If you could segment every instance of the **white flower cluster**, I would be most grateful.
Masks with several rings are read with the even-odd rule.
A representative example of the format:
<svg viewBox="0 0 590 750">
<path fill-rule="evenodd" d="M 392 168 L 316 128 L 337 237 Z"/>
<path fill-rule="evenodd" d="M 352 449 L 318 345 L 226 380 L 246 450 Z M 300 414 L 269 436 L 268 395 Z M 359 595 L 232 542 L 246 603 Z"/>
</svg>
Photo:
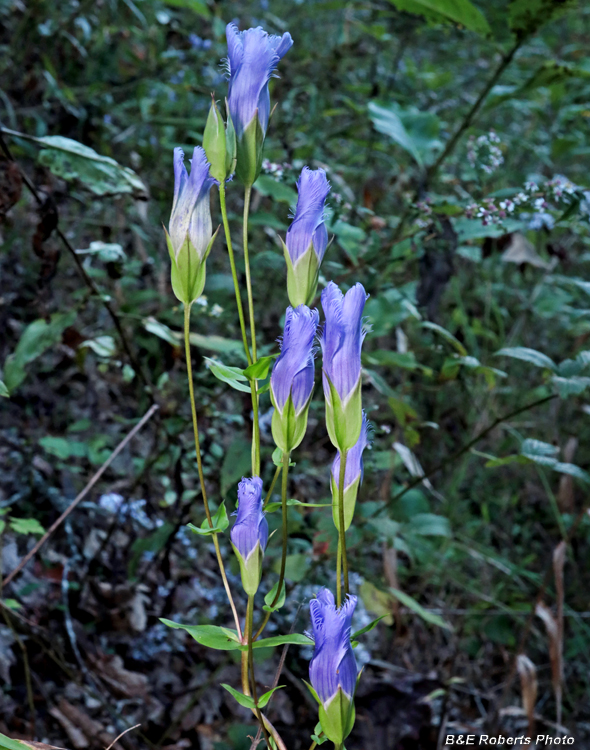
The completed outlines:
<svg viewBox="0 0 590 750">
<path fill-rule="evenodd" d="M 278 181 L 282 180 L 286 172 L 292 169 L 292 165 L 286 162 L 282 164 L 272 162 L 268 159 L 264 159 L 262 163 L 262 172 L 269 175 L 273 177 Z"/>
<path fill-rule="evenodd" d="M 472 166 L 482 170 L 487 174 L 492 174 L 504 161 L 503 155 L 499 144 L 501 143 L 500 139 L 493 129 L 489 133 L 478 136 L 480 137 L 471 136 L 469 140 L 467 156 L 469 161 Z"/>
<path fill-rule="evenodd" d="M 579 188 L 562 175 L 556 175 L 552 180 L 548 181 L 541 187 L 534 181 L 525 182 L 524 188 L 511 198 L 497 201 L 491 198 L 484 199 L 481 204 L 473 203 L 467 206 L 465 213 L 466 218 L 480 218 L 484 226 L 501 223 L 505 219 L 514 214 L 517 209 L 530 209 L 534 213 L 520 214 L 521 218 L 531 218 L 529 229 L 554 228 L 554 219 L 547 211 L 551 203 L 571 203 L 572 197 Z"/>
</svg>

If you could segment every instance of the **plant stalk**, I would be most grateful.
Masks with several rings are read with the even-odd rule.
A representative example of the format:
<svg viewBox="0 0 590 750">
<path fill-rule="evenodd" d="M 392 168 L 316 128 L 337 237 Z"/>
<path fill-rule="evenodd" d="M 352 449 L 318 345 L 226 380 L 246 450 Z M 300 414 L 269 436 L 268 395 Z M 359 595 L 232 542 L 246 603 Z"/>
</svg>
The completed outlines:
<svg viewBox="0 0 590 750">
<path fill-rule="evenodd" d="M 339 542 L 338 546 L 342 563 L 342 567 L 344 576 L 344 596 L 348 595 L 349 591 L 349 581 L 346 542 L 345 534 L 344 493 L 345 475 L 347 456 L 348 450 L 341 451 L 338 493 Z M 340 607 L 342 603 L 342 597 L 340 571 L 338 564 L 337 593 L 337 606 Z"/>
<path fill-rule="evenodd" d="M 184 305 L 184 332 L 187 373 L 189 388 L 195 448 L 198 470 L 205 512 L 210 528 L 214 528 L 208 502 L 202 465 L 195 399 L 190 346 L 190 317 L 191 305 Z M 225 571 L 217 534 L 213 534 L 212 538 L 223 583 L 232 611 L 238 635 L 241 639 L 241 627 Z"/>
</svg>

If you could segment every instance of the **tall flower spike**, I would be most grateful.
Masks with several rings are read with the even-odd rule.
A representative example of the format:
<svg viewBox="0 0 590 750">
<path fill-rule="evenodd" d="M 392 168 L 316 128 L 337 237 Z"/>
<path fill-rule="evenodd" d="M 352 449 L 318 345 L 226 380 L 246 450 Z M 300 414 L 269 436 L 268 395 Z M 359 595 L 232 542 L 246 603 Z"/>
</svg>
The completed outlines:
<svg viewBox="0 0 590 750">
<path fill-rule="evenodd" d="M 305 165 L 297 182 L 298 196 L 297 205 L 293 221 L 288 230 L 283 248 L 287 267 L 287 283 L 289 299 L 292 305 L 310 304 L 316 293 L 319 271 L 328 243 L 328 235 L 325 223 L 325 203 L 331 188 L 324 169 L 312 170 Z"/>
<path fill-rule="evenodd" d="M 362 315 L 368 296 L 360 283 L 356 284 L 343 295 L 335 283 L 331 281 L 323 291 L 321 299 L 325 317 L 325 322 L 320 340 L 323 357 L 323 384 L 326 403 L 326 420 L 328 432 L 332 442 L 341 452 L 353 447 L 359 439 L 362 425 L 361 376 L 361 349 L 365 334 Z"/>
<path fill-rule="evenodd" d="M 344 508 L 345 530 L 349 528 L 352 522 L 358 491 L 363 479 L 363 451 L 369 444 L 369 434 L 370 424 L 363 410 L 361 431 L 358 441 L 347 453 L 344 487 Z M 341 462 L 341 455 L 339 451 L 331 468 L 331 480 L 333 519 L 337 529 L 339 527 L 339 478 Z"/>
<path fill-rule="evenodd" d="M 197 147 L 194 151 L 189 175 L 184 164 L 184 154 L 181 148 L 174 148 L 174 168 L 175 184 L 173 205 L 166 239 L 172 265 L 171 272 L 171 279 L 173 290 L 177 298 L 186 305 L 192 304 L 202 293 L 205 283 L 205 262 L 210 251 L 215 237 L 212 233 L 212 225 L 209 195 L 214 181 L 209 172 L 209 165 L 203 148 Z"/>
<path fill-rule="evenodd" d="M 356 606 L 357 597 L 349 595 L 340 608 L 336 608 L 333 594 L 324 587 L 310 603 L 310 613 L 315 647 L 309 670 L 310 681 L 319 705 L 319 717 L 324 734 L 337 745 L 341 745 L 352 729 L 355 717 L 354 706 L 354 696 L 357 679 L 357 667 L 350 639 L 352 615 Z"/>
<path fill-rule="evenodd" d="M 262 508 L 262 480 L 258 477 L 242 478 L 238 486 L 238 499 L 237 520 L 230 533 L 230 539 L 239 563 L 243 587 L 247 595 L 255 595 L 259 585 L 262 571 L 262 561 L 268 540 L 269 527 Z"/>
<path fill-rule="evenodd" d="M 307 425 L 308 411 L 314 384 L 314 341 L 319 321 L 318 309 L 311 310 L 303 304 L 295 308 L 287 308 L 280 355 L 274 363 L 270 382 L 271 400 L 275 408 L 272 421 L 272 430 L 275 443 L 284 453 L 288 453 L 298 446 L 303 438 Z"/>
<path fill-rule="evenodd" d="M 234 24 L 230 23 L 226 28 L 228 51 L 227 64 L 229 76 L 229 87 L 228 102 L 231 118 L 236 131 L 237 149 L 236 175 L 246 185 L 252 185 L 260 172 L 262 157 L 262 147 L 266 134 L 270 113 L 270 99 L 268 85 L 279 62 L 293 44 L 290 33 L 284 33 L 282 37 L 270 35 L 260 27 L 253 28 L 240 32 Z"/>
</svg>

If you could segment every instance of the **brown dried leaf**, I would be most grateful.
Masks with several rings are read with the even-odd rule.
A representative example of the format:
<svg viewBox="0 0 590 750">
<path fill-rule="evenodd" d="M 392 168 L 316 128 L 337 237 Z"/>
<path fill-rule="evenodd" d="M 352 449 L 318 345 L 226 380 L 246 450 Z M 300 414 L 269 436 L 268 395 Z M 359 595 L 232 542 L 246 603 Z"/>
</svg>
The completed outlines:
<svg viewBox="0 0 590 750">
<path fill-rule="evenodd" d="M 534 729 L 534 709 L 537 701 L 538 685 L 537 681 L 536 668 L 532 661 L 524 654 L 520 654 L 517 659 L 517 667 L 520 678 L 523 707 L 528 718 L 529 726 L 529 734 L 533 735 Z"/>
<path fill-rule="evenodd" d="M 549 650 L 552 678 L 552 684 L 555 696 L 558 713 L 561 713 L 562 679 L 561 678 L 562 670 L 560 629 L 558 623 L 551 610 L 542 602 L 538 602 L 535 608 L 535 613 L 543 622 L 545 626 L 549 640 Z"/>
<path fill-rule="evenodd" d="M 574 485 L 573 476 L 566 474 L 562 474 L 560 478 L 557 499 L 558 508 L 562 512 L 573 512 L 574 508 Z M 567 441 L 562 452 L 563 462 L 568 463 L 573 463 L 578 444 L 578 439 L 572 436 Z"/>
<path fill-rule="evenodd" d="M 90 746 L 90 743 L 84 733 L 77 727 L 56 707 L 49 708 L 50 715 L 54 717 L 61 725 L 76 750 L 84 750 Z"/>
</svg>

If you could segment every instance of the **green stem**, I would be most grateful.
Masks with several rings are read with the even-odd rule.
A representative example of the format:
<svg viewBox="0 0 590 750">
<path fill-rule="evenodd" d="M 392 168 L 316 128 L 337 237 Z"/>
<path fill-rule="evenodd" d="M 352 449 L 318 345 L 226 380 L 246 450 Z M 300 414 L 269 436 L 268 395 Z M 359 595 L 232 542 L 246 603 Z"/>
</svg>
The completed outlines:
<svg viewBox="0 0 590 750">
<path fill-rule="evenodd" d="M 191 305 L 184 305 L 184 332 L 186 361 L 194 436 L 195 450 L 199 477 L 206 516 L 209 523 L 209 527 L 214 528 L 208 502 L 202 465 L 194 389 L 190 345 L 190 317 Z M 238 635 L 241 639 L 241 627 L 225 571 L 217 534 L 213 534 L 212 537 L 220 572 L 234 618 Z"/>
<path fill-rule="evenodd" d="M 249 348 L 247 338 L 245 321 L 236 268 L 235 260 L 227 214 L 225 190 L 225 183 L 219 185 L 220 205 L 222 218 L 228 251 L 237 306 L 244 349 L 248 364 L 252 364 L 252 359 Z"/>
<path fill-rule="evenodd" d="M 349 593 L 349 582 L 346 543 L 345 532 L 344 495 L 345 473 L 347 457 L 347 450 L 341 452 L 338 493 L 339 541 L 339 550 L 341 558 L 344 577 L 344 597 Z M 342 602 L 341 582 L 339 572 L 339 565 L 338 567 L 337 594 L 337 606 L 340 607 Z"/>
<path fill-rule="evenodd" d="M 248 663 L 251 681 L 251 686 L 252 696 L 255 707 L 255 712 L 263 732 L 267 746 L 270 750 L 271 746 L 269 737 L 262 714 L 258 705 L 258 701 L 256 683 L 254 671 L 253 648 L 253 619 L 254 599 L 253 595 L 249 595 L 247 604 L 246 625 L 246 634 L 248 650 Z"/>
<path fill-rule="evenodd" d="M 277 465 L 271 484 L 266 496 L 263 504 L 263 508 L 265 508 L 269 502 L 274 490 L 277 481 L 282 469 L 282 465 Z"/>
<path fill-rule="evenodd" d="M 252 186 L 246 186 L 245 191 L 243 217 L 243 247 L 246 277 L 246 281 L 248 302 L 248 311 L 250 322 L 251 343 L 252 351 L 252 362 L 257 362 L 257 354 L 254 310 L 248 242 L 248 225 L 251 195 Z M 252 456 L 252 474 L 256 476 L 260 476 L 260 438 L 258 404 L 257 381 L 251 381 L 251 390 L 253 413 L 253 433 Z"/>
</svg>

